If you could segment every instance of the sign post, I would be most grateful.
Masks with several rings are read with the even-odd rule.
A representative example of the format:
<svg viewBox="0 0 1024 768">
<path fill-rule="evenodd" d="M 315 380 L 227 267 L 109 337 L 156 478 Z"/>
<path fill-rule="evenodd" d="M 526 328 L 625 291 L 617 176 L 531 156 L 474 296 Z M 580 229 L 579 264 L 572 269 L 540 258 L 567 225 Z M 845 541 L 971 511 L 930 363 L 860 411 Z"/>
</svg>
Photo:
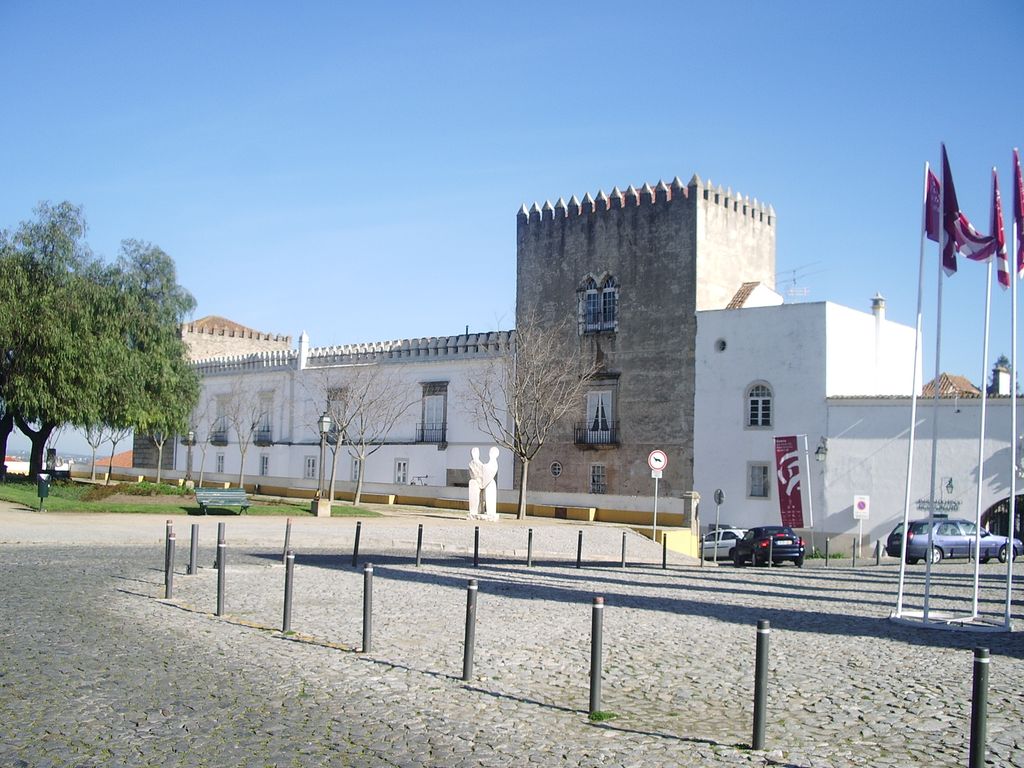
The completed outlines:
<svg viewBox="0 0 1024 768">
<path fill-rule="evenodd" d="M 870 499 L 869 495 L 854 495 L 853 514 L 854 519 L 858 521 L 858 554 L 862 554 L 863 521 L 869 519 Z"/>
<path fill-rule="evenodd" d="M 652 477 L 654 480 L 654 505 L 652 527 L 652 540 L 657 541 L 657 514 L 658 492 L 658 482 L 662 475 L 662 471 L 667 465 L 667 456 L 664 451 L 655 449 L 648 455 L 648 464 L 652 471 Z"/>
</svg>

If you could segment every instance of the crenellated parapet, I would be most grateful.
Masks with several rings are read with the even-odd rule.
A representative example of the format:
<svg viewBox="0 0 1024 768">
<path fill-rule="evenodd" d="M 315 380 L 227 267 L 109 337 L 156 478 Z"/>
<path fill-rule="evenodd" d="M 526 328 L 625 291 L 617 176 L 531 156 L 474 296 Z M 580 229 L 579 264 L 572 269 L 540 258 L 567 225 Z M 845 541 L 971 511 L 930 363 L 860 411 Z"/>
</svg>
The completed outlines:
<svg viewBox="0 0 1024 768">
<path fill-rule="evenodd" d="M 540 205 L 535 201 L 530 208 L 523 204 L 516 215 L 519 227 L 564 222 L 582 217 L 597 216 L 608 212 L 653 209 L 683 205 L 694 208 L 701 204 L 708 207 L 715 206 L 740 218 L 770 227 L 774 225 L 775 215 L 774 208 L 740 194 L 713 184 L 710 180 L 705 185 L 696 173 L 686 186 L 677 176 L 669 185 L 659 180 L 653 187 L 647 182 L 639 189 L 631 185 L 624 191 L 614 186 L 609 195 L 600 189 L 594 198 L 588 192 L 579 200 L 574 194 L 567 203 L 560 197 L 554 205 L 549 200 Z"/>
<path fill-rule="evenodd" d="M 510 349 L 514 341 L 515 331 L 498 331 L 494 332 L 438 337 L 430 337 L 369 343 L 318 347 L 308 349 L 305 361 L 305 368 L 311 368 L 383 362 L 428 362 L 443 359 L 467 358 L 499 355 Z M 226 373 L 298 370 L 302 367 L 302 358 L 299 350 L 276 350 L 243 355 L 221 356 L 192 361 L 196 371 L 202 375 Z"/>
<path fill-rule="evenodd" d="M 261 372 L 290 370 L 297 367 L 298 353 L 294 350 L 272 350 L 242 355 L 232 355 L 215 357 L 193 361 L 194 368 L 201 375 L 242 372 Z"/>
<path fill-rule="evenodd" d="M 307 362 L 307 367 L 323 367 L 337 365 L 395 361 L 433 361 L 446 358 L 459 358 L 498 355 L 509 349 L 514 341 L 514 331 L 499 331 L 495 332 L 438 337 L 428 337 L 372 343 L 310 348 Z"/>
</svg>

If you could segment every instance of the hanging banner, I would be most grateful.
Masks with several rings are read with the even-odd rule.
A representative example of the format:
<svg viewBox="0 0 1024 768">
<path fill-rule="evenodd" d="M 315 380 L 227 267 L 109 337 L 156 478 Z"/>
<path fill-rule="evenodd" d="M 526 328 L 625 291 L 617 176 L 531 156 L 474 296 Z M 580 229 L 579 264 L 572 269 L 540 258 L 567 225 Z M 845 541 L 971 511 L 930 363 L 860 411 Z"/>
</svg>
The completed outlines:
<svg viewBox="0 0 1024 768">
<path fill-rule="evenodd" d="M 778 491 L 781 519 L 783 525 L 794 528 L 804 528 L 802 508 L 800 455 L 797 444 L 797 436 L 775 437 L 775 449 Z"/>
</svg>

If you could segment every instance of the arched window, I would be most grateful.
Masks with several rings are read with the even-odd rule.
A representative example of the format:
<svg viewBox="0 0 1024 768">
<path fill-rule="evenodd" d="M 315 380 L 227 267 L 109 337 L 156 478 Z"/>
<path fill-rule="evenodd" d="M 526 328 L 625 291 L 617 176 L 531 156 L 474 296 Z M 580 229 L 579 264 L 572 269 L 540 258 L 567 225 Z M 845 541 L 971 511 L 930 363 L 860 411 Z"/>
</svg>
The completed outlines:
<svg viewBox="0 0 1024 768">
<path fill-rule="evenodd" d="M 771 388 L 766 383 L 756 383 L 747 390 L 747 408 L 746 427 L 772 427 L 772 404 L 773 396 Z"/>
<path fill-rule="evenodd" d="M 578 290 L 578 305 L 580 334 L 616 330 L 618 317 L 618 282 L 613 276 L 605 275 L 599 283 L 594 277 L 588 275 L 580 284 Z"/>
</svg>

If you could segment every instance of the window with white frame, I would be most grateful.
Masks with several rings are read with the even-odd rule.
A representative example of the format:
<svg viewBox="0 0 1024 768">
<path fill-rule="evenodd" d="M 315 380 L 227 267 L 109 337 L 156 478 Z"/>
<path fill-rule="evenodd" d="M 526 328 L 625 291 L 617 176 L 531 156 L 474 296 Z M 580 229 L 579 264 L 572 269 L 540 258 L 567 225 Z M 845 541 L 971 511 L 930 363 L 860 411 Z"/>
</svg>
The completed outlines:
<svg viewBox="0 0 1024 768">
<path fill-rule="evenodd" d="M 754 462 L 749 462 L 747 472 L 748 476 L 747 481 L 747 497 L 754 498 L 766 499 L 770 498 L 770 466 L 768 463 Z"/>
<path fill-rule="evenodd" d="M 746 399 L 746 427 L 772 427 L 772 417 L 773 395 L 771 388 L 766 383 L 757 383 L 748 388 Z"/>
<path fill-rule="evenodd" d="M 217 453 L 215 457 L 215 471 L 218 473 L 224 473 L 225 459 L 225 453 Z"/>
<path fill-rule="evenodd" d="M 446 426 L 447 394 L 448 382 L 427 382 L 423 384 L 421 422 L 417 431 L 417 442 L 436 443 L 446 443 Z"/>
<path fill-rule="evenodd" d="M 317 456 L 308 455 L 304 457 L 304 478 L 309 479 L 317 479 Z"/>
<path fill-rule="evenodd" d="M 586 426 L 588 442 L 593 443 L 605 443 L 612 442 L 611 433 L 614 426 L 612 393 L 610 389 L 587 392 L 586 415 Z"/>
<path fill-rule="evenodd" d="M 592 464 L 590 474 L 590 493 L 599 494 L 603 494 L 607 492 L 607 475 L 605 465 L 601 464 Z"/>
<path fill-rule="evenodd" d="M 269 443 L 272 439 L 272 424 L 273 392 L 260 393 L 260 411 L 256 426 L 255 439 L 256 443 Z"/>
<path fill-rule="evenodd" d="M 351 482 L 358 482 L 359 478 L 360 471 L 362 463 L 359 458 L 353 457 L 351 465 Z"/>
<path fill-rule="evenodd" d="M 602 328 L 607 330 L 616 329 L 617 323 L 618 287 L 617 282 L 614 277 L 610 276 L 605 281 L 602 290 Z"/>
<path fill-rule="evenodd" d="M 259 471 L 259 476 L 269 476 L 269 454 L 260 454 Z"/>
<path fill-rule="evenodd" d="M 394 483 L 403 485 L 408 483 L 409 471 L 409 460 L 404 458 L 396 458 L 395 462 Z"/>
</svg>

